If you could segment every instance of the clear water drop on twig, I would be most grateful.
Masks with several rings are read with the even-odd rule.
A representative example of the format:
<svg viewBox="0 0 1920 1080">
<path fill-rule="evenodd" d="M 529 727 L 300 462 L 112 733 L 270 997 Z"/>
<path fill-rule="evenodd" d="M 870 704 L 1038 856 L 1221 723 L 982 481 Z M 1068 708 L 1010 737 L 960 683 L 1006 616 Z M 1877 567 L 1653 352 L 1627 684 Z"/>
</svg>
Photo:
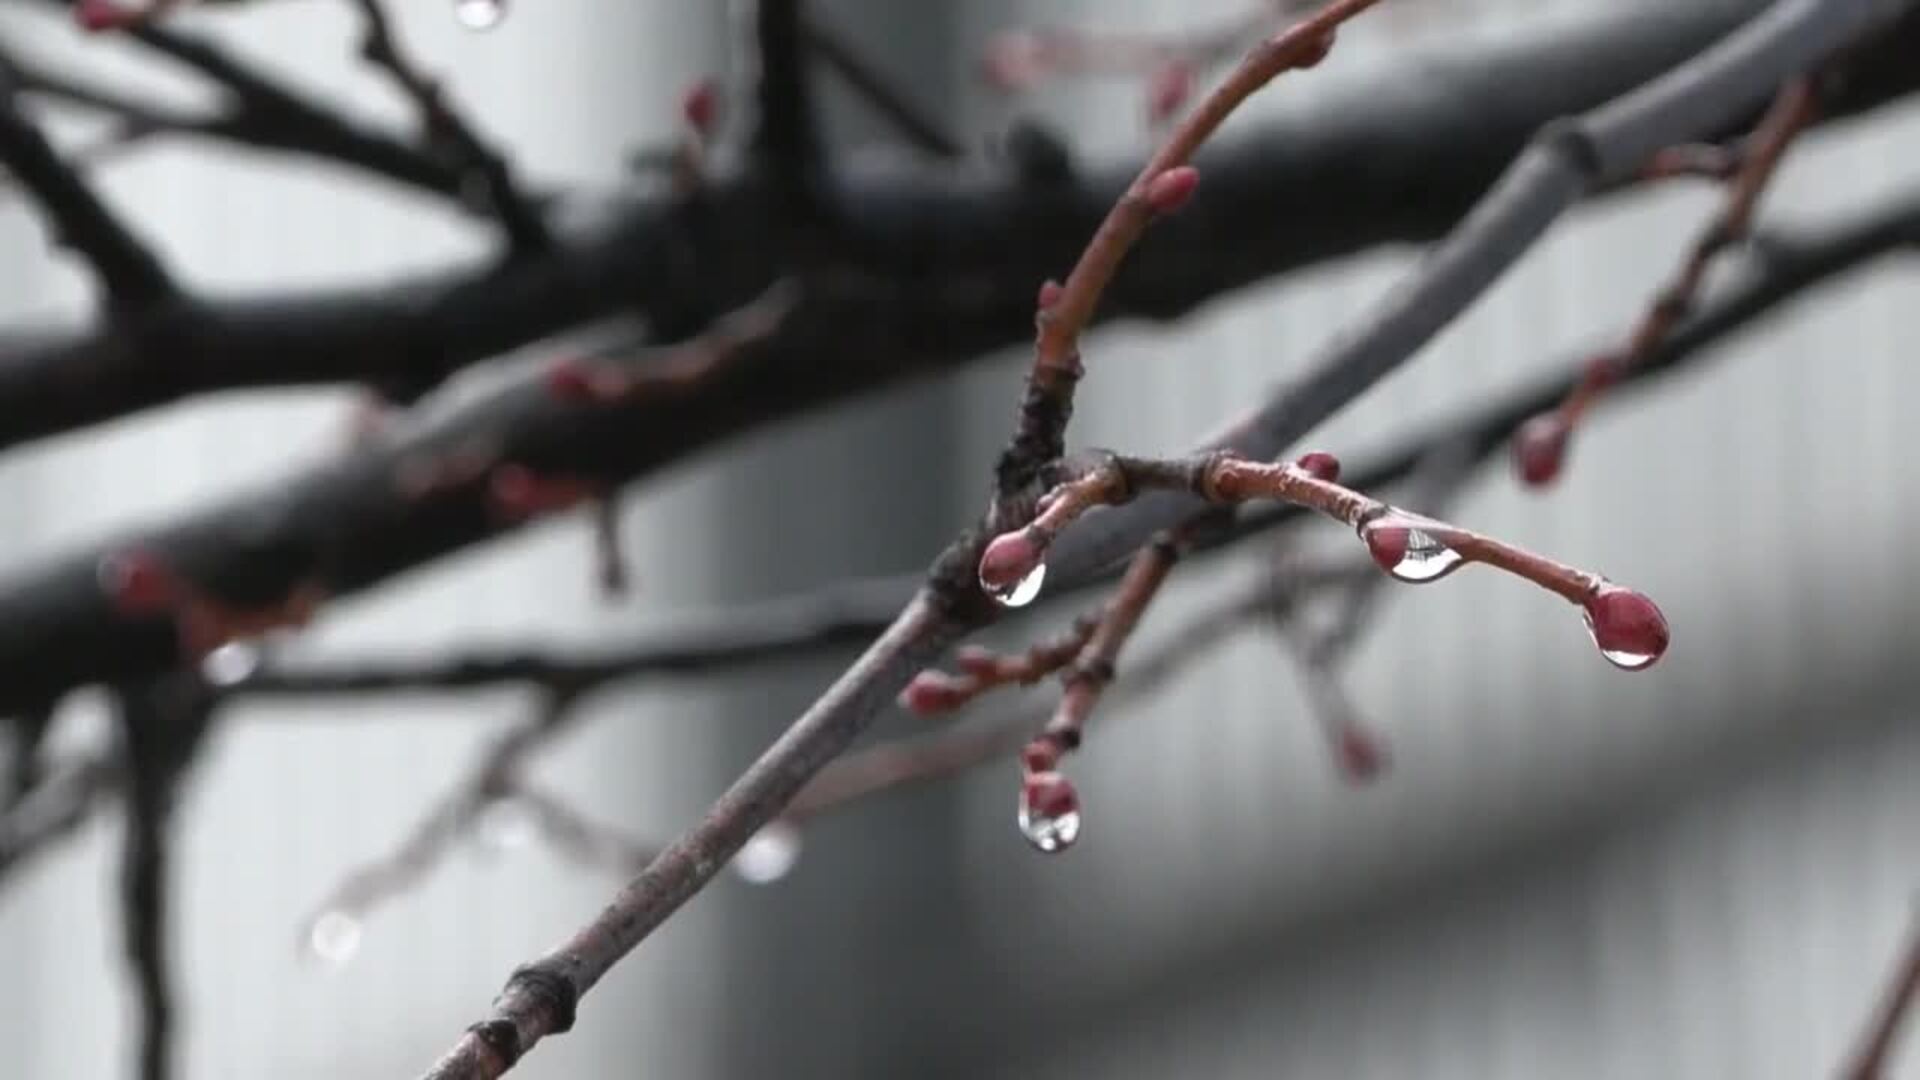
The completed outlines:
<svg viewBox="0 0 1920 1080">
<path fill-rule="evenodd" d="M 530 808 L 520 799 L 509 796 L 493 801 L 483 809 L 475 826 L 477 838 L 484 849 L 490 852 L 503 853 L 524 849 L 533 844 L 539 833 L 539 822 Z"/>
<path fill-rule="evenodd" d="M 752 884 L 765 885 L 781 880 L 792 871 L 801 853 L 802 841 L 800 830 L 789 822 L 775 821 L 765 826 L 750 839 L 735 856 L 731 864 L 733 871 L 743 880 Z"/>
<path fill-rule="evenodd" d="M 1604 658 L 1618 667 L 1631 672 L 1651 667 L 1664 654 L 1670 641 L 1670 630 L 1663 614 L 1650 598 L 1631 589 L 1608 585 L 1595 592 L 1583 605 L 1582 617 L 1592 639 Z"/>
<path fill-rule="evenodd" d="M 261 650 L 251 643 L 235 641 L 221 646 L 208 653 L 201 661 L 199 667 L 201 675 L 210 686 L 224 688 L 239 684 L 255 673 L 261 663 Z"/>
<path fill-rule="evenodd" d="M 1030 774 L 1023 780 L 1017 818 L 1020 831 L 1038 851 L 1049 854 L 1060 852 L 1074 843 L 1080 832 L 1082 817 L 1077 791 L 1065 777 L 1054 771 Z"/>
<path fill-rule="evenodd" d="M 1448 545 L 1432 532 L 1408 519 L 1390 515 L 1365 523 L 1358 531 L 1377 565 L 1398 580 L 1410 583 L 1428 583 L 1442 578 L 1463 564 L 1464 558 L 1458 550 Z"/>
<path fill-rule="evenodd" d="M 504 20 L 506 12 L 506 0 L 454 0 L 453 10 L 457 22 L 466 29 L 478 31 L 488 30 L 497 26 Z"/>
<path fill-rule="evenodd" d="M 340 969 L 350 962 L 358 951 L 362 937 L 362 925 L 359 919 L 345 911 L 331 910 L 321 913 L 311 924 L 307 937 L 307 949 L 311 956 L 331 968 Z"/>
<path fill-rule="evenodd" d="M 1045 563 L 1039 563 L 1028 574 L 1009 587 L 997 588 L 982 582 L 982 589 L 1004 608 L 1020 608 L 1031 604 L 1041 593 L 1047 570 Z"/>
</svg>

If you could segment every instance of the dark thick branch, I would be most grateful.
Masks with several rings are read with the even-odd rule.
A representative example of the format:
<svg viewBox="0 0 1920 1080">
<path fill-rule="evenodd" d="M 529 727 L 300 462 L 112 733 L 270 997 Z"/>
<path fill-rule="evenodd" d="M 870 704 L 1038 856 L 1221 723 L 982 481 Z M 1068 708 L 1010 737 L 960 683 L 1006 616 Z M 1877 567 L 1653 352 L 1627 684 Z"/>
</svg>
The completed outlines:
<svg viewBox="0 0 1920 1080">
<path fill-rule="evenodd" d="M 696 210 L 661 201 L 638 205 L 604 227 L 511 268 L 480 265 L 367 289 L 208 301 L 157 323 L 76 335 L 52 331 L 0 356 L 0 448 L 215 389 L 341 381 L 392 381 L 427 387 L 454 370 L 637 304 L 656 326 L 684 327 L 741 302 L 783 271 L 765 240 L 780 218 L 765 189 L 746 177 L 716 181 Z M 1361 84 L 1319 108 L 1200 155 L 1206 195 L 1156 231 L 1106 294 L 1102 316 L 1172 319 L 1232 289 L 1378 243 L 1425 240 L 1455 221 L 1544 121 L 1603 101 L 1686 58 L 1756 5 L 1734 4 L 1624 12 L 1552 39 L 1455 50 L 1403 64 L 1397 90 Z M 845 172 L 821 181 L 835 209 L 837 280 L 864 283 L 839 322 L 863 324 L 861 342 L 834 349 L 834 365 L 810 365 L 809 377 L 742 385 L 725 418 L 693 413 L 667 437 L 679 457 L 721 436 L 909 376 L 950 368 L 1030 335 L 1034 286 L 1071 261 L 1133 170 L 1113 166 L 1066 184 L 1024 186 L 997 180 L 950 183 L 897 173 Z M 1907 22 L 1872 49 L 1829 111 L 1842 113 L 1884 102 L 1920 85 L 1920 71 L 1905 60 L 1920 43 L 1918 20 Z"/>
<path fill-rule="evenodd" d="M 439 82 L 419 69 L 404 52 L 380 0 L 354 0 L 365 26 L 360 51 L 368 62 L 386 73 L 419 112 L 422 138 L 428 150 L 445 159 L 462 173 L 465 197 L 501 221 L 514 254 L 523 255 L 550 247 L 551 237 L 537 206 L 521 192 L 506 158 L 489 144 L 453 106 Z"/>
<path fill-rule="evenodd" d="M 87 105 L 133 122 L 166 120 L 159 130 L 266 150 L 297 154 L 340 165 L 464 205 L 465 173 L 456 164 L 429 154 L 405 140 L 310 97 L 209 39 L 154 20 L 132 25 L 123 32 L 144 47 L 204 77 L 224 91 L 222 106 L 203 116 L 189 116 L 128 99 L 122 95 L 14 56 L 23 73 L 23 90 Z M 66 10 L 68 0 L 35 0 L 43 6 Z"/>
<path fill-rule="evenodd" d="M 17 86 L 0 70 L 0 161 L 45 211 L 58 242 L 73 249 L 91 264 L 113 305 L 127 309 L 149 306 L 174 295 L 174 287 L 158 259 L 98 198 L 77 170 L 64 161 L 41 131 L 19 111 L 16 98 Z"/>
<path fill-rule="evenodd" d="M 427 459 L 491 430 L 503 432 L 502 450 L 511 456 L 522 446 L 563 447 L 576 441 L 583 461 L 643 429 L 632 417 L 662 423 L 685 403 L 679 396 L 638 403 L 598 421 L 578 424 L 534 381 L 389 451 L 326 468 L 295 488 L 237 499 L 180 530 L 124 542 L 161 553 L 173 566 L 225 568 L 269 597 L 299 581 L 309 565 L 300 554 L 324 547 L 336 526 L 352 536 L 359 554 L 343 563 L 355 576 L 334 579 L 335 588 L 356 587 L 501 529 L 471 505 L 410 503 L 392 492 L 391 479 L 403 459 Z M 645 672 L 695 672 L 872 639 L 917 587 L 919 574 L 748 607 L 607 655 L 569 658 L 530 653 L 408 662 L 394 659 L 267 671 L 231 692 L 267 696 L 466 686 L 502 682 L 589 683 Z M 95 577 L 97 562 L 123 546 L 109 543 L 0 593 L 0 682 L 29 702 L 77 685 L 157 669 L 173 661 L 175 644 L 165 627 L 128 621 L 112 610 Z M 1771 232 L 1745 272 L 1703 305 L 1648 361 L 1630 372 L 1622 393 L 1689 366 L 1713 347 L 1781 307 L 1892 252 L 1920 248 L 1920 193 L 1823 227 Z M 1478 460 L 1502 447 L 1525 420 L 1558 401 L 1572 386 L 1582 366 L 1574 362 L 1350 471 L 1356 485 L 1378 490 L 1405 478 L 1438 447 L 1464 441 Z M 1243 536 L 1295 518 L 1295 512 L 1281 508 L 1244 514 L 1234 532 Z M 1067 582 L 1042 594 L 1045 602 L 1074 595 Z M 500 415 L 525 411 L 526 423 L 497 424 Z"/>
</svg>

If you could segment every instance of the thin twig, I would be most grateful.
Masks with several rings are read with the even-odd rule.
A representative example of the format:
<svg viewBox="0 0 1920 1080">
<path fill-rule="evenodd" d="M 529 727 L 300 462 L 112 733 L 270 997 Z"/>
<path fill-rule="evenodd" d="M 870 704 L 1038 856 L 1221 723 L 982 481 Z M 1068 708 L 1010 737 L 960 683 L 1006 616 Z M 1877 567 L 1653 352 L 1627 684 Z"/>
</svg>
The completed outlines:
<svg viewBox="0 0 1920 1080">
<path fill-rule="evenodd" d="M 1843 1074 L 1846 1080 L 1887 1080 L 1891 1076 L 1892 1056 L 1904 1025 L 1920 999 L 1920 921 L 1917 921 L 1904 948 L 1903 954 L 1867 1029 L 1852 1063 Z"/>
<path fill-rule="evenodd" d="M 103 796 L 116 788 L 121 769 L 106 759 L 85 759 L 44 768 L 35 784 L 12 803 L 0 818 L 0 883 L 4 883 L 34 856 L 45 852 L 76 832 L 89 818 Z"/>
<path fill-rule="evenodd" d="M 939 160 L 954 160 L 964 156 L 964 146 L 944 126 L 909 100 L 907 95 L 855 48 L 820 19 L 808 19 L 802 24 L 806 47 L 921 151 Z"/>
<path fill-rule="evenodd" d="M 111 304 L 124 308 L 149 307 L 176 295 L 176 288 L 158 258 L 102 203 L 76 169 L 65 162 L 40 130 L 19 111 L 16 85 L 0 73 L 0 161 L 35 199 L 49 218 L 57 242 L 69 247 L 85 258 L 99 278 Z"/>
<path fill-rule="evenodd" d="M 1695 240 L 1676 276 L 1658 292 L 1625 344 L 1616 352 L 1602 353 L 1589 361 L 1583 378 L 1555 410 L 1535 418 L 1522 428 L 1514 447 L 1519 476 L 1530 486 L 1546 485 L 1560 474 L 1568 444 L 1581 418 L 1613 382 L 1644 362 L 1675 329 L 1695 304 L 1716 256 L 1748 237 L 1760 198 L 1796 136 L 1815 120 L 1818 98 L 1814 76 L 1798 76 L 1787 83 L 1731 165 L 1724 205 Z M 1655 157 L 1653 167 L 1668 170 L 1679 168 L 1686 155 Z M 1699 168 L 1728 168 L 1710 156 L 1692 163 Z"/>
<path fill-rule="evenodd" d="M 514 251 L 522 255 L 547 249 L 553 240 L 538 207 L 520 191 L 506 158 L 482 139 L 471 123 L 453 107 L 438 80 L 425 74 L 402 50 L 380 0 L 351 0 L 361 13 L 365 28 L 359 51 L 368 62 L 387 74 L 419 111 L 423 136 L 429 149 L 445 154 L 473 188 L 470 195 L 500 220 Z"/>
</svg>

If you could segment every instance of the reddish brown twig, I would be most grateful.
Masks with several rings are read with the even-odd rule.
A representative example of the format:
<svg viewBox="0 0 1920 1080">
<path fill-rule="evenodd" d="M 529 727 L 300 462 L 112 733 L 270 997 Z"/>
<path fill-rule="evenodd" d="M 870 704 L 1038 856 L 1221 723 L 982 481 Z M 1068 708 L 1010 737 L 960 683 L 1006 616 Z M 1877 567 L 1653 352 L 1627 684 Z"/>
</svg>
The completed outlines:
<svg viewBox="0 0 1920 1080">
<path fill-rule="evenodd" d="M 1063 283 L 1049 283 L 1040 290 L 1035 350 L 1017 432 L 997 467 L 999 502 L 1005 505 L 1061 455 L 1074 389 L 1082 371 L 1078 339 L 1128 251 L 1156 218 L 1176 210 L 1191 197 L 1200 177 L 1189 163 L 1193 154 L 1247 98 L 1283 73 L 1318 64 L 1331 50 L 1335 29 L 1379 0 L 1334 0 L 1316 14 L 1258 44 L 1204 100 L 1177 125 L 1112 208 Z"/>
<path fill-rule="evenodd" d="M 1846 1080 L 1889 1080 L 1892 1052 L 1907 1018 L 1920 1000 L 1920 922 L 1910 933 L 1904 954 L 1864 1036 L 1857 1054 L 1843 1075 Z"/>
<path fill-rule="evenodd" d="M 1328 480 L 1328 455 L 1311 455 L 1294 464 L 1264 464 L 1219 452 L 1173 462 L 1110 455 L 1043 496 L 1041 513 L 1027 526 L 998 535 L 983 549 L 979 575 L 988 587 L 1024 579 L 1042 565 L 1047 550 L 1061 529 L 1093 505 L 1125 503 L 1139 490 L 1154 488 L 1189 491 L 1219 505 L 1269 498 L 1312 509 L 1354 527 L 1377 565 L 1397 579 L 1415 584 L 1438 580 L 1467 563 L 1482 563 L 1534 583 L 1582 607 L 1596 643 L 1609 661 L 1633 671 L 1650 666 L 1663 654 L 1670 638 L 1666 622 L 1651 599 L 1600 577 L 1515 546 L 1434 519 L 1412 514 Z"/>
<path fill-rule="evenodd" d="M 1119 654 L 1180 556 L 1180 540 L 1176 534 L 1161 534 L 1132 559 L 1112 602 L 1107 605 L 1096 627 L 1069 667 L 1061 701 L 1044 729 L 1021 752 L 1022 777 L 1017 819 L 1023 834 L 1037 850 L 1054 854 L 1072 845 L 1079 835 L 1082 818 L 1077 788 L 1058 770 L 1060 759 L 1080 746 L 1088 719 L 1107 686 L 1114 680 Z"/>
<path fill-rule="evenodd" d="M 1066 629 L 1016 655 L 1001 654 L 979 645 L 962 646 L 954 658 L 962 673 L 957 675 L 930 668 L 916 676 L 900 696 L 901 706 L 918 715 L 933 716 L 956 711 L 991 690 L 1012 685 L 1030 686 L 1070 665 L 1101 621 L 1098 614 L 1088 613 L 1077 618 Z"/>
<path fill-rule="evenodd" d="M 1661 175 L 1725 175 L 1728 188 L 1722 207 L 1695 240 L 1678 274 L 1658 293 L 1621 349 L 1590 358 L 1581 380 L 1556 409 L 1534 417 L 1519 429 L 1513 445 L 1517 472 L 1526 485 L 1539 488 L 1551 483 L 1562 470 L 1568 445 L 1580 420 L 1605 391 L 1631 370 L 1645 363 L 1691 312 L 1714 259 L 1749 235 L 1758 202 L 1796 136 L 1814 121 L 1819 99 L 1813 76 L 1801 76 L 1785 84 L 1752 136 L 1736 151 L 1690 146 L 1665 149 L 1650 161 L 1646 170 Z"/>
</svg>

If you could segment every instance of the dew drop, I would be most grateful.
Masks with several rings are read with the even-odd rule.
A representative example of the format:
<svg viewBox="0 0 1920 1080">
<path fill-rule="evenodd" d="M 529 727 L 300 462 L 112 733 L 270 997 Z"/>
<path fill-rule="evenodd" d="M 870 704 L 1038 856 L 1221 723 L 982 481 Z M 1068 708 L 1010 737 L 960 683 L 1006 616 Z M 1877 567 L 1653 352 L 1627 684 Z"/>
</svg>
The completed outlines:
<svg viewBox="0 0 1920 1080">
<path fill-rule="evenodd" d="M 508 797 L 493 801 L 484 809 L 475 825 L 477 839 L 487 852 L 503 853 L 525 849 L 533 844 L 539 834 L 539 823 L 530 808 L 518 798 Z"/>
<path fill-rule="evenodd" d="M 751 884 L 764 885 L 780 881 L 792 871 L 801 853 L 802 837 L 799 828 L 786 822 L 776 821 L 767 825 L 748 840 L 731 862 L 732 869 L 741 879 Z"/>
<path fill-rule="evenodd" d="M 982 580 L 982 589 L 1004 608 L 1021 608 L 1033 602 L 1041 592 L 1047 569 L 1045 563 L 1039 563 L 1026 575 L 1010 586 L 997 588 Z"/>
<path fill-rule="evenodd" d="M 506 0 L 454 0 L 453 8 L 456 21 L 464 28 L 475 31 L 483 31 L 495 28 L 504 20 L 506 13 Z"/>
<path fill-rule="evenodd" d="M 1042 853 L 1057 853 L 1072 845 L 1079 835 L 1082 818 L 1077 792 L 1070 781 L 1057 772 L 1043 772 L 1028 775 L 1022 785 L 1017 818 L 1020 831 L 1033 846 Z"/>
<path fill-rule="evenodd" d="M 199 667 L 201 675 L 212 687 L 232 687 L 246 680 L 259 668 L 261 661 L 261 651 L 257 646 L 244 642 L 230 642 L 210 652 L 201 661 Z"/>
<path fill-rule="evenodd" d="M 321 913 L 312 923 L 307 936 L 307 948 L 311 957 L 336 970 L 348 964 L 357 953 L 362 939 L 362 923 L 358 918 L 344 911 L 332 910 Z"/>
<path fill-rule="evenodd" d="M 1670 641 L 1670 630 L 1664 616 L 1651 599 L 1631 589 L 1608 586 L 1595 593 L 1583 606 L 1582 617 L 1592 639 L 1604 658 L 1618 667 L 1631 672 L 1651 667 L 1663 655 Z"/>
<path fill-rule="evenodd" d="M 1375 562 L 1397 580 L 1410 583 L 1434 582 L 1464 564 L 1463 555 L 1430 532 L 1405 518 L 1389 515 L 1364 524 L 1359 531 Z"/>
</svg>

